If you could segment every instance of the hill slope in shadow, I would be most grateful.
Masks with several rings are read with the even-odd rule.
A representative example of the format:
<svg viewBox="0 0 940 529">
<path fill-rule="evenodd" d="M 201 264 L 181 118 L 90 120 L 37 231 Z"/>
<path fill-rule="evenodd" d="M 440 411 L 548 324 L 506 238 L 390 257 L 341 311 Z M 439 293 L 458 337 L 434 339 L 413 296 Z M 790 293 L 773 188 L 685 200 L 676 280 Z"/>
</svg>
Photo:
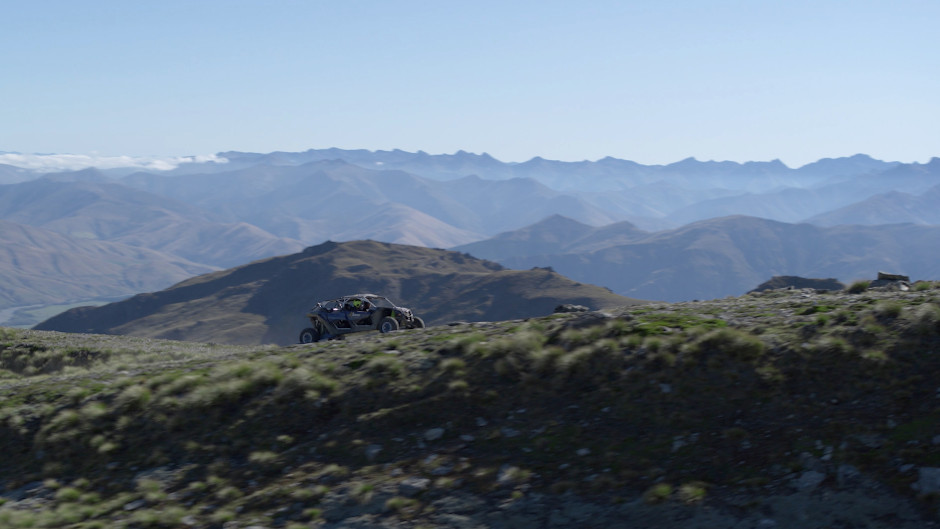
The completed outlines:
<svg viewBox="0 0 940 529">
<path fill-rule="evenodd" d="M 266 259 L 235 268 L 196 277 L 159 292 L 137 295 L 127 300 L 100 307 L 79 307 L 40 323 L 35 329 L 114 334 L 236 344 L 293 343 L 306 322 L 305 313 L 317 301 L 357 292 L 375 292 L 413 309 L 431 326 L 457 320 L 496 320 L 547 315 L 560 303 L 575 303 L 597 309 L 641 303 L 600 287 L 578 283 L 547 269 L 508 270 L 499 265 L 456 252 L 368 241 L 345 243 L 328 242 L 291 255 Z"/>
</svg>

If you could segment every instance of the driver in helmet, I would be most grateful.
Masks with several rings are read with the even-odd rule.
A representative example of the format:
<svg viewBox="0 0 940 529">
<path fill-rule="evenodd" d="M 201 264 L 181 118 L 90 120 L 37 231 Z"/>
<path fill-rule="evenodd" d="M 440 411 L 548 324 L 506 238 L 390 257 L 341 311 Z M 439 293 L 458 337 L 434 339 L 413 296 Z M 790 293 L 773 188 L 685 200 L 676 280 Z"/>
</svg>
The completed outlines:
<svg viewBox="0 0 940 529">
<path fill-rule="evenodd" d="M 345 304 L 348 312 L 348 319 L 352 322 L 356 322 L 364 319 L 368 317 L 368 303 L 358 298 L 352 298 Z"/>
</svg>

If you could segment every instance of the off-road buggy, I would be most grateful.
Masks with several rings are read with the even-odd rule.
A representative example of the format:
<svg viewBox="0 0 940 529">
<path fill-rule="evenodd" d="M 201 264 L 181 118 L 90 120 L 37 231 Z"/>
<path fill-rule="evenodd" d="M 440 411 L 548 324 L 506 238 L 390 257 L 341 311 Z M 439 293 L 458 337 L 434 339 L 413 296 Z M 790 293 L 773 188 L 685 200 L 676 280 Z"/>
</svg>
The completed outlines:
<svg viewBox="0 0 940 529">
<path fill-rule="evenodd" d="M 355 294 L 320 302 L 307 314 L 312 326 L 303 330 L 299 338 L 300 343 L 310 343 L 328 339 L 337 338 L 350 333 L 375 330 L 385 333 L 401 329 L 423 328 L 425 325 L 422 319 L 414 315 L 410 309 L 397 306 L 386 298 L 372 294 Z"/>
</svg>

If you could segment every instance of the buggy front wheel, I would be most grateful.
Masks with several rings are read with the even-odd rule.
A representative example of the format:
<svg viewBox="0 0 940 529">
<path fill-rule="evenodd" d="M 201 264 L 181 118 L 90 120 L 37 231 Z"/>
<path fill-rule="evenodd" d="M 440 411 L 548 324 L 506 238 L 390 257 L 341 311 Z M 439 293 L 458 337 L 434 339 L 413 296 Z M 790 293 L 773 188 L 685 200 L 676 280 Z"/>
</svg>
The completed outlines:
<svg viewBox="0 0 940 529">
<path fill-rule="evenodd" d="M 391 317 L 386 317 L 381 320 L 379 327 L 379 331 L 382 333 L 387 333 L 399 330 L 400 326 L 397 320 Z"/>
<path fill-rule="evenodd" d="M 299 340 L 300 343 L 303 344 L 313 343 L 319 341 L 320 337 L 320 333 L 316 329 L 312 328 L 306 328 L 300 333 Z"/>
</svg>

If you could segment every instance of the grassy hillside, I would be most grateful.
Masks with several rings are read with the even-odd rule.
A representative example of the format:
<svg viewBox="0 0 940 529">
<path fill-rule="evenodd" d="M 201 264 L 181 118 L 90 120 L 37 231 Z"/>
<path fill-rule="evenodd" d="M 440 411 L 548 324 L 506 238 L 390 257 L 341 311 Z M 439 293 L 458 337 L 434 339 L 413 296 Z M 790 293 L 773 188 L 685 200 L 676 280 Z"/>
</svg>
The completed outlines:
<svg viewBox="0 0 940 529">
<path fill-rule="evenodd" d="M 497 320 L 550 314 L 559 303 L 572 303 L 598 308 L 640 303 L 597 286 L 578 283 L 543 268 L 525 271 L 505 270 L 500 265 L 455 252 L 370 241 L 344 243 L 325 243 L 295 254 L 259 261 L 232 269 L 196 277 L 159 292 L 138 295 L 127 300 L 100 307 L 77 308 L 43 322 L 35 328 L 73 332 L 89 332 L 237 344 L 294 343 L 302 328 L 310 325 L 304 314 L 318 301 L 358 292 L 374 292 L 412 309 L 430 325 L 459 320 Z"/>
<path fill-rule="evenodd" d="M 264 527 L 422 527 L 488 526 L 789 527 L 924 527 L 938 520 L 933 470 L 940 465 L 936 445 L 940 436 L 937 380 L 940 375 L 940 283 L 918 283 L 912 292 L 872 291 L 853 284 L 852 292 L 776 291 L 706 302 L 663 304 L 490 323 L 469 323 L 287 347 L 236 347 L 122 337 L 0 330 L 0 527 L 221 527 L 229 521 Z"/>
</svg>

